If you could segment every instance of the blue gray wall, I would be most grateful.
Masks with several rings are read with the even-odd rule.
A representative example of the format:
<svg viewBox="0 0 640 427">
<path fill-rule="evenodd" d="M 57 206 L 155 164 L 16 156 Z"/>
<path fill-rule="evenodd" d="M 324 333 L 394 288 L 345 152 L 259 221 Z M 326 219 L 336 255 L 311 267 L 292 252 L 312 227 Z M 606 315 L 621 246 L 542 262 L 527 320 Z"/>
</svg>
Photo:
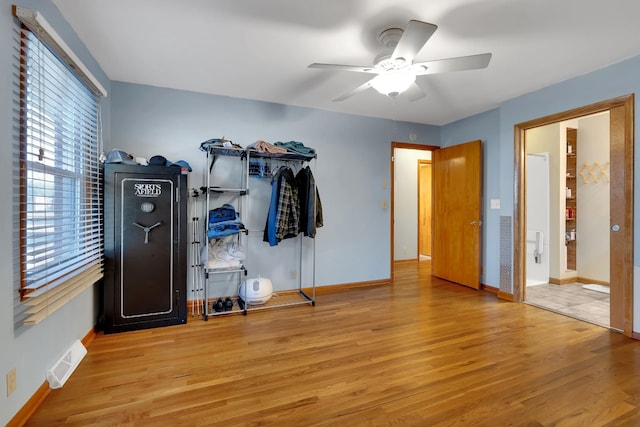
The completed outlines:
<svg viewBox="0 0 640 427">
<path fill-rule="evenodd" d="M 298 107 L 117 82 L 113 82 L 111 88 L 111 148 L 118 148 L 138 156 L 149 158 L 156 154 L 162 154 L 170 160 L 186 159 L 195 170 L 189 175 L 190 187 L 198 188 L 203 185 L 206 160 L 203 152 L 199 150 L 200 143 L 208 139 L 224 137 L 243 147 L 258 140 L 271 142 L 296 140 L 316 149 L 318 154 L 314 174 L 320 193 L 324 214 L 324 226 L 318 231 L 316 239 L 316 259 L 317 285 L 330 285 L 388 279 L 390 275 L 390 187 L 383 188 L 383 182 L 390 183 L 390 157 L 392 140 L 409 141 L 409 134 L 415 134 L 417 144 L 439 145 L 440 127 L 369 118 Z M 388 208 L 381 207 L 384 199 Z"/>
</svg>

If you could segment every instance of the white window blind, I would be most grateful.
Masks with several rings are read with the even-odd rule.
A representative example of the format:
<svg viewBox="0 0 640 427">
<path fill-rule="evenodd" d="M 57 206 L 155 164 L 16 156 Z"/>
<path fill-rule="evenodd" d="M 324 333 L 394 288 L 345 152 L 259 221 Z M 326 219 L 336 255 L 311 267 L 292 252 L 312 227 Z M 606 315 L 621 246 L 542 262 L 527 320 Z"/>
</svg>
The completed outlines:
<svg viewBox="0 0 640 427">
<path fill-rule="evenodd" d="M 99 104 L 97 96 L 84 85 L 65 62 L 27 28 L 23 26 L 20 32 L 20 181 L 20 291 L 24 304 L 29 305 L 24 324 L 36 324 L 84 290 L 100 280 L 103 270 L 102 197 L 99 137 Z"/>
</svg>

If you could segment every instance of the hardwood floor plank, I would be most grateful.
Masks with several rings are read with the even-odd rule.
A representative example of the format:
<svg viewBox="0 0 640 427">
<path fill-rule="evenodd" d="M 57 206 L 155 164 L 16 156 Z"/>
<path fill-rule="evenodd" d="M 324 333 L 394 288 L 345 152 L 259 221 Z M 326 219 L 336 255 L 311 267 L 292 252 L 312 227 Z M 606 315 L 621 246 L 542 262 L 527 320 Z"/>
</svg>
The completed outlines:
<svg viewBox="0 0 640 427">
<path fill-rule="evenodd" d="M 470 289 L 431 277 L 428 262 L 396 264 L 394 281 L 387 285 L 319 292 L 316 307 L 303 306 L 213 318 L 206 322 L 193 316 L 183 325 L 109 335 L 98 334 L 89 347 L 86 357 L 62 389 L 53 390 L 26 424 L 30 426 L 122 425 L 127 426 L 293 425 L 298 426 L 368 425 L 435 426 L 461 425 L 488 426 L 514 425 L 531 426 L 640 425 L 640 343 L 606 329 L 523 304 L 500 301 L 492 293 Z"/>
</svg>

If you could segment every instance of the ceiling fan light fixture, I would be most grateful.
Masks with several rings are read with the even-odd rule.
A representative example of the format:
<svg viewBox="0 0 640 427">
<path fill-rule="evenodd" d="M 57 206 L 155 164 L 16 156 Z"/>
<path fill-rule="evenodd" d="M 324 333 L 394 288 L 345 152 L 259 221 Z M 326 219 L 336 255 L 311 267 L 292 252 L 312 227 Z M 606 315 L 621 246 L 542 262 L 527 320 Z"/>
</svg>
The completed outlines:
<svg viewBox="0 0 640 427">
<path fill-rule="evenodd" d="M 394 97 L 405 91 L 415 82 L 416 78 L 415 74 L 405 70 L 396 70 L 381 74 L 372 79 L 370 83 L 371 87 L 372 87 L 381 94 L 392 97 Z"/>
</svg>

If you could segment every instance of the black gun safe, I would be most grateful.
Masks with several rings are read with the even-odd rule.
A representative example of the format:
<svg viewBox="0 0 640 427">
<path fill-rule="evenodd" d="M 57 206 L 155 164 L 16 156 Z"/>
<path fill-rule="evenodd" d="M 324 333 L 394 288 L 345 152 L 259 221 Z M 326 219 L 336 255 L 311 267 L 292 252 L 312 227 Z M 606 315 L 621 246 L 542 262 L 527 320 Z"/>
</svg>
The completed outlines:
<svg viewBox="0 0 640 427">
<path fill-rule="evenodd" d="M 105 164 L 104 175 L 105 278 L 104 282 L 103 321 L 104 333 L 111 333 L 186 323 L 187 229 L 187 176 L 177 167 Z"/>
</svg>

